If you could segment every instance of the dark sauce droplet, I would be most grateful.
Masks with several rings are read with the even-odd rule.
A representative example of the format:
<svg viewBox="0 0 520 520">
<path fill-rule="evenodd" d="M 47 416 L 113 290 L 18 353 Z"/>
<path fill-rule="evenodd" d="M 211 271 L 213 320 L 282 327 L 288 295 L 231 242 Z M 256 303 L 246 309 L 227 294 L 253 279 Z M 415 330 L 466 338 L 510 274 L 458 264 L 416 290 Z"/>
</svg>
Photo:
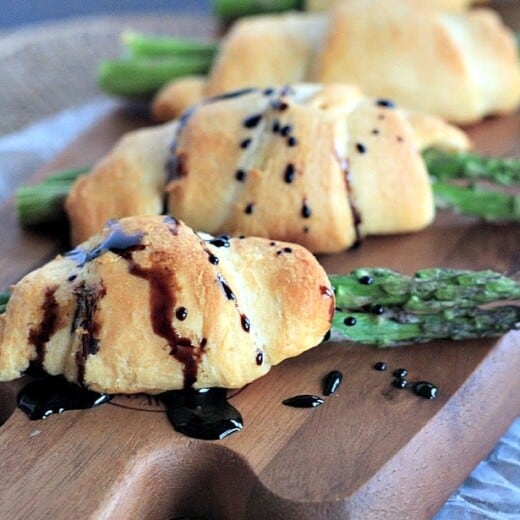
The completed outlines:
<svg viewBox="0 0 520 520">
<path fill-rule="evenodd" d="M 284 181 L 287 183 L 291 183 L 294 181 L 296 172 L 294 165 L 295 164 L 289 163 L 286 167 L 284 174 Z"/>
<path fill-rule="evenodd" d="M 384 362 L 381 361 L 376 363 L 375 364 L 373 368 L 378 371 L 386 371 L 387 369 L 387 364 Z"/>
<path fill-rule="evenodd" d="M 255 361 L 258 366 L 261 366 L 263 363 L 263 354 L 262 352 L 258 352 L 256 356 Z"/>
<path fill-rule="evenodd" d="M 228 300 L 235 300 L 236 298 L 235 294 L 233 292 L 229 286 L 225 281 L 220 273 L 218 275 L 218 280 L 220 283 Z"/>
<path fill-rule="evenodd" d="M 397 378 L 405 378 L 408 374 L 408 370 L 404 368 L 399 368 L 393 371 L 393 376 Z"/>
<path fill-rule="evenodd" d="M 328 396 L 334 394 L 337 390 L 342 382 L 343 376 L 341 372 L 336 370 L 333 370 L 324 378 L 323 393 L 324 396 Z"/>
<path fill-rule="evenodd" d="M 369 285 L 373 284 L 374 281 L 372 277 L 368 275 L 363 275 L 365 276 L 362 276 L 358 279 L 359 283 L 363 284 L 364 285 Z"/>
<path fill-rule="evenodd" d="M 366 153 L 367 149 L 365 145 L 361 143 L 356 143 L 356 148 L 359 153 L 362 154 Z"/>
<path fill-rule="evenodd" d="M 180 307 L 176 309 L 176 317 L 179 321 L 183 321 L 187 318 L 188 314 L 188 312 L 186 308 L 184 307 Z"/>
<path fill-rule="evenodd" d="M 252 214 L 254 211 L 255 204 L 253 203 L 248 203 L 245 208 L 244 211 L 246 214 Z"/>
<path fill-rule="evenodd" d="M 219 235 L 210 240 L 209 241 L 208 243 L 216 247 L 230 247 L 230 244 L 229 240 L 231 238 L 227 235 Z"/>
<path fill-rule="evenodd" d="M 280 130 L 280 134 L 285 137 L 289 136 L 292 132 L 292 126 L 290 125 L 284 125 Z"/>
<path fill-rule="evenodd" d="M 384 314 L 385 310 L 384 306 L 380 305 L 381 304 L 377 304 L 372 307 L 372 313 L 376 315 L 380 315 Z"/>
<path fill-rule="evenodd" d="M 67 381 L 61 376 L 50 376 L 28 383 L 19 393 L 17 399 L 18 407 L 32 420 L 44 419 L 55 413 L 61 413 L 68 410 L 89 409 L 109 401 L 111 397 L 110 395 L 91 391 L 74 384 Z"/>
<path fill-rule="evenodd" d="M 211 388 L 199 390 L 188 389 L 163 393 L 159 397 L 166 405 L 168 418 L 176 431 L 193 438 L 208 440 L 220 440 L 243 428 L 243 420 L 239 412 L 226 399 L 227 392 L 224 388 Z"/>
<path fill-rule="evenodd" d="M 301 214 L 303 218 L 310 218 L 312 214 L 312 210 L 311 209 L 305 201 L 304 202 L 301 209 Z"/>
<path fill-rule="evenodd" d="M 352 326 L 356 325 L 357 321 L 355 317 L 351 316 L 347 316 L 343 321 L 343 323 L 347 326 Z"/>
<path fill-rule="evenodd" d="M 251 138 L 247 138 L 240 142 L 240 148 L 244 149 L 248 148 L 248 147 L 251 143 Z"/>
<path fill-rule="evenodd" d="M 235 175 L 235 179 L 240 182 L 244 182 L 246 179 L 247 173 L 243 170 L 240 169 L 236 171 Z"/>
<path fill-rule="evenodd" d="M 284 400 L 282 403 L 287 406 L 299 408 L 314 408 L 319 406 L 323 404 L 324 400 L 317 396 L 304 394 L 302 395 L 298 395 Z"/>
<path fill-rule="evenodd" d="M 248 318 L 245 314 L 242 314 L 241 317 L 241 323 L 242 327 L 245 332 L 250 332 L 250 322 Z"/>
<path fill-rule="evenodd" d="M 276 99 L 271 102 L 271 108 L 278 111 L 284 111 L 289 107 L 288 103 L 280 99 Z"/>
<path fill-rule="evenodd" d="M 243 123 L 244 127 L 249 128 L 254 128 L 258 125 L 262 118 L 262 114 L 255 114 L 245 119 Z"/>
<path fill-rule="evenodd" d="M 407 383 L 406 379 L 397 377 L 392 381 L 392 385 L 396 388 L 401 389 L 405 389 L 408 385 L 408 381 Z"/>
<path fill-rule="evenodd" d="M 427 399 L 433 399 L 437 397 L 438 389 L 436 386 L 429 382 L 423 381 L 419 381 L 421 382 L 416 382 L 413 386 L 413 390 L 414 394 Z"/>
<path fill-rule="evenodd" d="M 278 133 L 280 130 L 280 125 L 279 121 L 275 120 L 272 125 L 272 132 L 274 133 Z"/>
<path fill-rule="evenodd" d="M 377 100 L 376 101 L 376 105 L 381 107 L 388 108 L 395 108 L 395 103 L 392 101 L 388 99 L 379 99 Z"/>
<path fill-rule="evenodd" d="M 297 145 L 298 143 L 297 137 L 291 136 L 287 139 L 287 144 L 289 147 L 293 147 Z"/>
<path fill-rule="evenodd" d="M 219 263 L 219 258 L 211 253 L 209 250 L 205 250 L 206 254 L 207 252 L 209 262 L 213 265 L 218 265 Z"/>
</svg>

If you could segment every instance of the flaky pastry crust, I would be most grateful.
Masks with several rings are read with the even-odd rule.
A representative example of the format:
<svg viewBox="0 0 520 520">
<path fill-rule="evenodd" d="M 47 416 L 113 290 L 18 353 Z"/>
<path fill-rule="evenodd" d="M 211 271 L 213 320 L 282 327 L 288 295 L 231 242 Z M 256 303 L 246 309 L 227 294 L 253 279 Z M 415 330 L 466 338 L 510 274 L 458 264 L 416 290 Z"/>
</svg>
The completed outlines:
<svg viewBox="0 0 520 520">
<path fill-rule="evenodd" d="M 291 13 L 244 18 L 236 22 L 222 41 L 205 85 L 198 79 L 197 90 L 204 96 L 212 96 L 235 89 L 254 86 L 261 87 L 307 81 L 322 83 L 350 82 L 359 85 L 367 95 L 391 98 L 404 107 L 431 113 L 458 124 L 469 124 L 479 120 L 486 115 L 508 113 L 516 110 L 520 103 L 520 60 L 513 32 L 505 26 L 496 12 L 483 7 L 454 13 L 436 10 L 428 2 L 416 0 L 350 0 L 339 3 L 324 13 Z M 178 80 L 162 89 L 151 108 L 155 118 L 161 122 L 177 116 L 185 81 Z"/>
<path fill-rule="evenodd" d="M 18 378 L 30 365 L 53 375 L 62 374 L 69 380 L 101 393 L 158 393 L 172 389 L 213 387 L 238 388 L 265 374 L 271 367 L 320 343 L 330 327 L 334 305 L 334 297 L 327 275 L 311 253 L 297 245 L 254 238 L 202 237 L 181 222 L 162 216 L 141 216 L 114 221 L 100 234 L 29 274 L 14 286 L 5 314 L 0 316 L 0 381 Z"/>
<path fill-rule="evenodd" d="M 313 252 L 328 253 L 344 250 L 366 235 L 408 232 L 423 229 L 434 217 L 433 192 L 419 149 L 430 146 L 464 149 L 470 144 L 463 132 L 433 117 L 399 110 L 389 100 L 366 97 L 355 87 L 347 85 L 298 85 L 279 89 L 250 89 L 225 95 L 194 107 L 179 120 L 154 128 L 136 131 L 124 137 L 96 167 L 74 185 L 66 202 L 75 244 L 102 229 L 107 220 L 142 213 L 159 213 L 164 202 L 168 213 L 182 220 L 195 229 L 213 234 L 252 235 L 300 243 Z"/>
</svg>

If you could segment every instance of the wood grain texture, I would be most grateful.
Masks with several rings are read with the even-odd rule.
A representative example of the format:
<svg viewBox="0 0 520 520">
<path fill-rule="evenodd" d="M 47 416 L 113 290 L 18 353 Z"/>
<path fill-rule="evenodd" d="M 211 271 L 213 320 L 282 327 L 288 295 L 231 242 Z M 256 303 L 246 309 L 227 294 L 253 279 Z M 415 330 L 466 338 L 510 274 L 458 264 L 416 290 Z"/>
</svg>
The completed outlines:
<svg viewBox="0 0 520 520">
<path fill-rule="evenodd" d="M 385 351 L 349 344 L 325 344 L 283 364 L 230 398 L 243 415 L 246 429 L 220 442 L 190 440 L 174 432 L 159 404 L 142 398 L 123 398 L 94 410 L 71 412 L 33 423 L 15 408 L 15 395 L 22 382 L 0 384 L 1 414 L 5 421 L 0 430 L 0 518 L 168 518 L 182 514 L 196 514 L 216 518 L 430 518 L 495 443 L 520 412 L 520 333 L 510 333 L 498 341 L 440 342 Z M 420 233 L 391 237 L 370 237 L 360 249 L 319 258 L 329 272 L 346 272 L 357 266 L 386 266 L 409 273 L 423 267 L 491 268 L 509 273 L 520 270 L 520 226 L 484 224 L 443 211 L 431 227 Z M 0 283 L 4 287 L 66 247 L 66 240 L 53 238 L 50 231 L 31 232 L 18 228 L 11 199 L 0 208 L 4 225 L 0 229 L 1 258 Z M 126 110 L 117 110 L 86 133 L 43 171 L 23 182 L 31 182 L 53 170 L 86 163 L 102 155 L 122 132 L 147 122 Z M 489 120 L 471 129 L 477 147 L 490 153 L 519 152 L 519 114 L 506 118 Z M 344 381 L 337 394 L 326 399 L 325 406 L 312 410 L 289 409 L 281 404 L 283 399 L 299 393 L 320 393 L 322 377 L 332 368 L 344 372 Z M 410 380 L 426 379 L 440 386 L 440 396 L 430 402 L 391 386 L 391 370 L 406 366 Z M 389 364 L 389 372 L 376 372 L 371 366 L 381 359 Z"/>
<path fill-rule="evenodd" d="M 219 442 L 199 441 L 182 436 L 172 429 L 160 404 L 143 396 L 120 398 L 93 410 L 69 412 L 40 421 L 29 421 L 15 405 L 16 395 L 25 380 L 0 384 L 0 519 L 70 518 L 163 520 L 182 515 L 196 515 L 214 519 L 359 519 L 429 519 L 492 447 L 520 412 L 520 333 L 511 333 L 498 340 L 433 343 L 383 351 L 351 344 L 325 344 L 274 368 L 268 375 L 236 393 L 229 399 L 243 414 L 245 430 Z M 432 226 L 420 233 L 391 237 L 370 237 L 359 250 L 319 258 L 329 272 L 342 273 L 359 266 L 385 266 L 409 273 L 423 267 L 440 266 L 477 269 L 490 268 L 510 273 L 520 271 L 520 225 L 486 225 L 448 212 L 440 212 Z M 52 230 L 26 231 L 17 225 L 12 199 L 0 205 L 0 286 L 1 290 L 69 246 L 63 236 L 56 238 Z M 99 122 L 42 171 L 18 181 L 32 182 L 57 169 L 90 163 L 104 154 L 121 133 L 147 123 L 146 119 L 121 108 Z M 478 150 L 495 155 L 520 155 L 520 113 L 509 117 L 490 119 L 469 129 Z M 345 380 L 336 395 L 326 398 L 324 406 L 311 410 L 283 407 L 282 400 L 298 393 L 320 393 L 323 376 L 331 369 L 342 370 Z M 438 399 L 428 401 L 391 386 L 391 370 L 406 366 L 411 381 L 424 379 L 434 382 L 440 390 Z M 386 360 L 390 370 L 381 373 L 371 369 L 375 361 Z"/>
</svg>

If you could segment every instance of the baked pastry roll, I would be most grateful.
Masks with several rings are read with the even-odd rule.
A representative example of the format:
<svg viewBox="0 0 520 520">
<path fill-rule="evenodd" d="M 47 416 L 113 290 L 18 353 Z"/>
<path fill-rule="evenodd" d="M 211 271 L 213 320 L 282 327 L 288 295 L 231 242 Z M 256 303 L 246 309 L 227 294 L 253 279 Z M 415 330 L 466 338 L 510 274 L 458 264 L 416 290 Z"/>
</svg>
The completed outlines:
<svg viewBox="0 0 520 520">
<path fill-rule="evenodd" d="M 405 107 L 431 113 L 458 124 L 468 124 L 479 120 L 486 115 L 513 112 L 520 104 L 520 61 L 514 35 L 503 23 L 496 12 L 482 8 L 456 13 L 435 10 L 426 2 L 415 0 L 349 0 L 336 5 L 325 13 L 292 13 L 244 18 L 235 23 L 223 40 L 208 77 L 190 80 L 204 96 L 213 96 L 233 89 L 279 85 L 305 81 L 323 83 L 348 82 L 358 84 L 367 95 L 389 97 Z M 177 116 L 182 109 L 179 91 L 185 88 L 183 79 L 173 82 L 158 93 L 152 107 L 153 116 L 162 122 Z"/>
<path fill-rule="evenodd" d="M 421 0 L 430 4 L 431 7 L 447 11 L 462 11 L 468 8 L 473 4 L 481 3 L 485 3 L 485 1 L 465 0 Z M 307 11 L 323 11 L 339 3 L 350 1 L 351 0 L 305 0 L 304 4 Z"/>
<path fill-rule="evenodd" d="M 14 286 L 5 314 L 0 315 L 0 380 L 10 380 L 18 377 L 32 364 L 52 375 L 63 374 L 67 379 L 99 392 L 114 393 L 154 393 L 190 387 L 240 387 L 265 374 L 271 367 L 320 343 L 330 327 L 334 305 L 334 297 L 327 275 L 312 254 L 300 246 L 256 238 L 200 237 L 183 223 L 164 216 L 129 217 L 110 224 L 98 235 L 26 276 Z"/>
<path fill-rule="evenodd" d="M 195 229 L 213 234 L 252 235 L 300 243 L 313 252 L 328 253 L 344 250 L 366 235 L 415 231 L 427 226 L 435 214 L 429 178 L 419 150 L 432 145 L 457 149 L 467 148 L 468 142 L 465 133 L 433 117 L 399 110 L 389 100 L 364 97 L 356 87 L 345 85 L 299 85 L 277 89 L 250 89 L 229 94 L 195 106 L 178 121 L 130 133 L 88 174 L 75 183 L 66 202 L 66 209 L 70 218 L 73 242 L 77 243 L 101 229 L 107 220 L 135 214 L 159 213 L 164 209 Z"/>
</svg>

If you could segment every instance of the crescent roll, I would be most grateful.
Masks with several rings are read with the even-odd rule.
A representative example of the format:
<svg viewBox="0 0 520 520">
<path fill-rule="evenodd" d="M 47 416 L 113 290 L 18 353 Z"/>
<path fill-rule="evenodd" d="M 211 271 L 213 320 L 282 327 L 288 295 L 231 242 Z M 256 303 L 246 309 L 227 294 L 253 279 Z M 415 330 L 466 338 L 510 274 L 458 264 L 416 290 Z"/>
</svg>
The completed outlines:
<svg viewBox="0 0 520 520">
<path fill-rule="evenodd" d="M 277 89 L 250 89 L 221 96 L 194 107 L 179 120 L 161 126 L 135 131 L 123 137 L 110 154 L 101 160 L 88 175 L 81 177 L 74 185 L 66 202 L 74 243 L 82 241 L 102 228 L 107 220 L 138 214 L 157 214 L 164 210 L 194 228 L 208 233 L 259 236 L 299 243 L 316 253 L 329 253 L 344 250 L 366 235 L 415 231 L 427 226 L 435 214 L 429 178 L 419 150 L 428 146 L 462 149 L 469 145 L 465 133 L 434 117 L 398 110 L 390 100 L 365 97 L 356 87 L 345 85 L 299 85 Z"/>
<path fill-rule="evenodd" d="M 334 295 L 325 272 L 311 253 L 297 245 L 256 238 L 239 238 L 199 236 L 184 224 L 169 216 L 133 217 L 112 222 L 98 235 L 26 276 L 14 286 L 5 314 L 0 316 L 0 381 L 18 378 L 31 365 L 96 391 L 108 393 L 158 393 L 172 389 L 214 387 L 237 388 L 265 374 L 271 367 L 320 343 L 330 327 L 334 306 Z"/>
<path fill-rule="evenodd" d="M 367 95 L 391 98 L 404 107 L 431 113 L 458 124 L 472 123 L 489 114 L 510 113 L 520 105 L 520 60 L 513 32 L 504 25 L 496 12 L 483 8 L 453 13 L 436 10 L 427 2 L 416 0 L 350 0 L 339 3 L 324 13 L 291 13 L 243 18 L 236 22 L 222 41 L 208 78 L 189 78 L 191 92 L 211 96 L 246 87 L 261 87 L 300 82 L 332 83 L 345 82 L 357 84 Z M 157 94 L 151 111 L 158 122 L 176 118 L 185 107 L 182 101 L 187 89 L 184 78 L 174 81 Z"/>
<path fill-rule="evenodd" d="M 433 8 L 448 11 L 461 11 L 469 8 L 472 4 L 485 3 L 485 1 L 465 0 L 423 0 L 431 5 Z M 312 11 L 323 11 L 339 3 L 349 1 L 351 0 L 305 0 L 304 4 L 305 10 Z"/>
</svg>

